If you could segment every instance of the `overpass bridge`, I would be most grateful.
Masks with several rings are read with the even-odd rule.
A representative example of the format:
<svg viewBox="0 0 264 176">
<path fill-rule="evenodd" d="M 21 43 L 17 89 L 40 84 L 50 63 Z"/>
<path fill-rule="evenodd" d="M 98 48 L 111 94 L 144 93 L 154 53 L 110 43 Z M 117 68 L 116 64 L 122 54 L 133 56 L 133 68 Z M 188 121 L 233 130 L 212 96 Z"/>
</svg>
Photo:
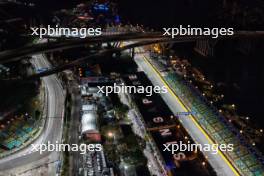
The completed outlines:
<svg viewBox="0 0 264 176">
<path fill-rule="evenodd" d="M 102 50 L 97 53 L 84 57 L 78 59 L 68 63 L 58 66 L 42 72 L 27 77 L 21 78 L 23 77 L 19 78 L 13 79 L 13 81 L 26 80 L 32 79 L 36 79 L 42 77 L 51 75 L 56 73 L 61 72 L 70 68 L 80 65 L 84 63 L 98 63 L 106 61 L 105 55 L 111 55 L 115 53 L 119 53 L 125 50 L 132 49 L 133 53 L 135 47 L 139 47 L 141 46 L 148 45 L 156 43 L 165 43 L 169 42 L 168 40 L 160 39 L 156 40 L 154 40 L 144 41 L 138 42 L 124 46 L 125 47 L 115 48 Z M 177 41 L 172 41 L 175 42 Z"/>
<path fill-rule="evenodd" d="M 29 56 L 40 53 L 51 52 L 60 50 L 64 50 L 72 48 L 76 48 L 86 46 L 91 44 L 100 43 L 110 42 L 127 41 L 144 41 L 162 39 L 162 42 L 190 42 L 198 40 L 214 40 L 209 36 L 192 36 L 188 35 L 180 36 L 176 36 L 174 39 L 169 36 L 164 36 L 163 33 L 157 32 L 147 32 L 145 33 L 133 33 L 114 35 L 106 35 L 102 36 L 88 37 L 83 39 L 77 38 L 70 38 L 64 41 L 57 41 L 45 43 L 41 43 L 22 47 L 17 49 L 12 50 L 4 51 L 0 53 L 0 64 L 16 61 L 23 59 L 22 57 Z M 238 31 L 232 36 L 221 36 L 216 40 L 243 38 L 255 37 L 256 38 L 264 38 L 264 31 L 256 31 L 252 32 L 244 31 Z M 155 42 L 159 44 L 159 41 Z M 47 37 L 50 38 L 52 37 Z"/>
<path fill-rule="evenodd" d="M 51 75 L 84 63 L 91 62 L 89 63 L 97 62 L 101 62 L 105 60 L 104 56 L 108 54 L 119 53 L 122 51 L 129 49 L 132 49 L 132 57 L 135 49 L 133 48 L 156 43 L 173 43 L 192 42 L 198 40 L 211 40 L 211 36 L 178 36 L 174 38 L 170 38 L 169 36 L 165 36 L 159 32 L 154 32 L 152 33 L 133 33 L 113 35 L 109 35 L 90 37 L 84 39 L 76 38 L 67 38 L 63 41 L 57 41 L 42 43 L 35 44 L 31 46 L 27 46 L 12 50 L 5 51 L 0 53 L 0 64 L 21 60 L 26 56 L 30 56 L 34 54 L 64 50 L 72 48 L 76 48 L 98 43 L 112 42 L 129 41 L 133 41 L 136 43 L 126 45 L 126 46 L 117 48 L 107 49 L 102 50 L 95 54 L 90 55 L 62 65 L 56 67 L 40 73 L 24 78 L 18 78 L 13 80 L 17 80 L 34 79 L 45 76 Z M 222 40 L 232 38 L 250 38 L 248 37 L 264 38 L 264 32 L 260 32 L 256 31 L 254 32 L 240 31 L 231 36 L 223 36 L 216 40 Z M 58 37 L 44 36 L 47 38 L 58 39 Z"/>
</svg>

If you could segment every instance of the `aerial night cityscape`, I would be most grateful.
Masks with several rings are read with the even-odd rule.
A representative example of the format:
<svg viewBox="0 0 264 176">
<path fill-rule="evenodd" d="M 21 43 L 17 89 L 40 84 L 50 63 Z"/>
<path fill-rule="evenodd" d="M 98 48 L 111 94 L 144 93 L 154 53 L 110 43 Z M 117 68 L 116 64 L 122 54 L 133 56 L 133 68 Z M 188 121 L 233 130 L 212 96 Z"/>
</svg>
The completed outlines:
<svg viewBox="0 0 264 176">
<path fill-rule="evenodd" d="M 0 176 L 264 176 L 264 51 L 264 0 L 98 0 L 0 0 Z"/>
</svg>

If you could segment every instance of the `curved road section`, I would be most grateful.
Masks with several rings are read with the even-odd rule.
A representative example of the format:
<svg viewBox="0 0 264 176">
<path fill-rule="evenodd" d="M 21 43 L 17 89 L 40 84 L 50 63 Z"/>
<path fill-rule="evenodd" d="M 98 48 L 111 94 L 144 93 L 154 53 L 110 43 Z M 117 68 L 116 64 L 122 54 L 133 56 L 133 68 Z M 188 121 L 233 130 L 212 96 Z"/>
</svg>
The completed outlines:
<svg viewBox="0 0 264 176">
<path fill-rule="evenodd" d="M 63 121 L 64 107 L 64 94 L 62 86 L 56 75 L 52 75 L 47 77 L 42 78 L 42 81 L 45 86 L 47 97 L 46 107 L 46 112 L 43 113 L 46 114 L 46 121 L 43 130 L 41 134 L 32 144 L 41 144 L 49 142 L 55 144 L 56 141 L 61 142 L 62 134 Z M 25 148 L 11 155 L 0 160 L 0 175 L 3 174 L 11 173 L 13 174 L 17 172 L 16 167 L 22 167 L 26 166 L 29 170 L 35 167 L 38 167 L 47 163 L 47 162 L 58 161 L 60 157 L 60 152 L 45 152 L 41 154 L 33 150 L 33 147 L 30 145 Z M 46 55 L 34 55 L 31 61 L 35 68 L 35 69 L 48 68 L 52 68 L 45 56 Z M 55 169 L 51 169 L 51 173 L 55 173 Z"/>
</svg>

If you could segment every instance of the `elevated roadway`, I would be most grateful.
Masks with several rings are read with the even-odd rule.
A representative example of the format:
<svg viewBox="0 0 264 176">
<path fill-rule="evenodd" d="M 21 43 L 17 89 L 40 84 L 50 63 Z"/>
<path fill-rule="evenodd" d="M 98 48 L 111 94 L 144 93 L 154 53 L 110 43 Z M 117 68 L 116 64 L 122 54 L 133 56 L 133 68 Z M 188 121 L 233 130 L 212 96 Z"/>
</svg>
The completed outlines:
<svg viewBox="0 0 264 176">
<path fill-rule="evenodd" d="M 139 41 L 154 40 L 158 41 L 158 39 L 163 39 L 163 40 L 179 42 L 194 41 L 202 39 L 204 40 L 207 39 L 209 40 L 212 39 L 211 36 L 190 36 L 186 35 L 182 36 L 176 36 L 173 39 L 169 36 L 164 36 L 163 33 L 157 32 L 151 33 L 133 33 L 113 35 L 105 35 L 101 36 L 89 37 L 83 39 L 77 38 L 70 38 L 64 41 L 57 41 L 45 43 L 37 43 L 39 44 L 25 46 L 17 49 L 4 51 L 0 53 L 0 64 L 6 63 L 23 59 L 23 57 L 30 56 L 36 54 L 55 51 L 86 46 L 90 44 L 109 42 L 126 41 Z M 216 40 L 224 39 L 239 38 L 239 39 L 251 37 L 260 38 L 264 38 L 264 31 L 255 31 L 251 32 L 245 31 L 237 31 L 234 35 L 230 36 L 221 36 Z"/>
</svg>

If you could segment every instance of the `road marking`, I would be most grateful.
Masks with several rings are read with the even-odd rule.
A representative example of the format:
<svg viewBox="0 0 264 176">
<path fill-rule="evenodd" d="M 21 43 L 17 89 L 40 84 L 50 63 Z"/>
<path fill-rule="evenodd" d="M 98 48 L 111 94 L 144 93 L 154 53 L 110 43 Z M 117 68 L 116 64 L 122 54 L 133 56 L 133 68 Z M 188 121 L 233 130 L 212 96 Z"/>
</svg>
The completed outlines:
<svg viewBox="0 0 264 176">
<path fill-rule="evenodd" d="M 160 74 L 157 70 L 157 69 L 153 67 L 153 66 L 150 62 L 146 57 L 147 56 L 143 55 L 144 59 L 152 69 L 158 76 L 162 82 L 166 87 L 169 91 L 172 96 L 176 98 L 176 99 L 184 110 L 187 112 L 188 112 L 187 108 L 181 101 L 178 97 L 169 86 L 164 80 Z M 189 115 L 189 116 L 194 123 L 198 128 L 204 135 L 208 141 L 212 144 L 214 144 L 214 143 L 207 133 L 202 128 L 197 122 L 192 115 Z M 220 149 L 218 153 L 226 163 L 229 166 L 236 176 L 238 176 L 240 175 L 234 167 L 228 160 L 224 155 Z"/>
</svg>

